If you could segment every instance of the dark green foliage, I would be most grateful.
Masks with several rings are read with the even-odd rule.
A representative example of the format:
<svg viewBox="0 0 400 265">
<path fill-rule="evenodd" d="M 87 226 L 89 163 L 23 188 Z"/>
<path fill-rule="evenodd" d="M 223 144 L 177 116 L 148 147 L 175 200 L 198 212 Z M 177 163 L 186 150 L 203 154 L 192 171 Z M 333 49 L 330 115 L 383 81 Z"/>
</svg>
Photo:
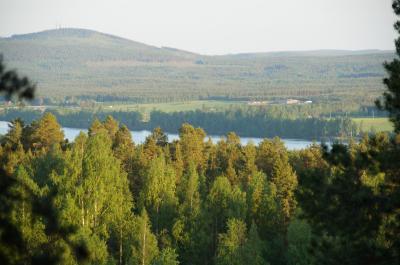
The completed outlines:
<svg viewBox="0 0 400 265">
<path fill-rule="evenodd" d="M 155 140 L 159 146 L 165 145 L 165 137 L 164 132 L 174 133 L 178 133 L 180 128 L 183 123 L 188 123 L 200 127 L 212 135 L 225 135 L 232 131 L 241 136 L 256 137 L 267 137 L 271 138 L 277 136 L 284 138 L 297 139 L 323 139 L 356 137 L 361 134 L 360 130 L 350 118 L 341 116 L 329 119 L 329 117 L 307 117 L 306 113 L 297 112 L 298 116 L 291 117 L 291 111 L 270 109 L 264 109 L 245 108 L 239 109 L 226 110 L 222 112 L 198 111 L 179 112 L 169 113 L 154 111 L 151 113 L 149 121 L 143 122 L 141 113 L 137 112 L 109 112 L 92 110 L 92 111 L 65 112 L 54 110 L 47 111 L 56 116 L 60 123 L 65 127 L 80 128 L 86 129 L 96 120 L 104 120 L 110 115 L 116 120 L 124 124 L 131 130 L 155 130 L 153 134 Z M 24 111 L 12 109 L 8 109 L 3 112 L 0 111 L 0 119 L 10 121 L 19 117 L 24 119 L 25 122 L 30 122 L 41 117 L 43 113 L 39 111 Z"/>
<path fill-rule="evenodd" d="M 391 62 L 385 62 L 384 66 L 389 76 L 383 80 L 384 83 L 387 88 L 383 95 L 384 99 L 384 102 L 377 101 L 377 105 L 381 108 L 386 110 L 389 114 L 393 123 L 395 128 L 395 132 L 400 133 L 400 76 L 399 78 L 400 70 L 400 62 L 398 57 L 400 56 L 400 38 L 399 36 L 395 42 L 397 57 Z M 394 0 L 392 6 L 396 15 L 400 16 L 400 1 Z M 400 34 L 400 21 L 397 21 L 394 26 L 395 30 Z"/>
<path fill-rule="evenodd" d="M 302 214 L 312 227 L 312 240 L 311 251 L 318 264 L 398 264 L 400 260 L 400 214 L 399 210 L 400 200 L 400 172 L 399 168 L 400 154 L 400 134 L 389 136 L 385 134 L 375 134 L 371 136 L 366 136 L 357 144 L 351 143 L 347 146 L 335 143 L 330 150 L 325 146 L 321 151 L 314 147 L 307 152 L 301 153 L 299 157 L 292 157 L 299 172 L 300 188 L 298 192 L 298 199 L 303 210 Z M 388 111 L 394 124 L 395 132 L 399 133 L 400 117 L 400 90 L 399 75 L 400 71 L 398 58 L 392 62 L 384 64 L 390 76 L 383 80 L 388 89 L 384 94 L 384 103 L 377 101 L 379 106 Z M 400 16 L 400 4 L 399 0 L 393 0 L 393 8 L 396 14 Z M 399 38 L 396 42 L 397 55 L 400 55 L 400 43 Z M 398 32 L 400 25 L 398 21 L 394 26 Z"/>
<path fill-rule="evenodd" d="M 13 96 L 17 96 L 19 100 L 26 99 L 33 99 L 35 91 L 35 87 L 27 77 L 21 77 L 13 70 L 7 70 L 3 62 L 3 57 L 0 53 L 0 95 L 4 95 L 6 99 L 10 100 Z"/>
<path fill-rule="evenodd" d="M 334 145 L 331 151 L 325 153 L 325 158 L 328 163 L 329 168 L 322 164 L 317 165 L 303 172 L 299 176 L 301 189 L 299 195 L 299 199 L 306 218 L 310 223 L 316 237 L 312 247 L 315 254 L 319 259 L 317 264 L 359 264 L 363 263 L 378 264 L 398 264 L 399 255 L 398 250 L 399 242 L 398 233 L 399 229 L 398 196 L 399 184 L 398 180 L 399 172 L 397 164 L 399 157 L 398 140 L 390 139 L 384 135 L 376 135 L 365 139 L 358 145 L 345 146 L 341 145 Z M 347 254 L 343 255 L 344 250 Z"/>
</svg>

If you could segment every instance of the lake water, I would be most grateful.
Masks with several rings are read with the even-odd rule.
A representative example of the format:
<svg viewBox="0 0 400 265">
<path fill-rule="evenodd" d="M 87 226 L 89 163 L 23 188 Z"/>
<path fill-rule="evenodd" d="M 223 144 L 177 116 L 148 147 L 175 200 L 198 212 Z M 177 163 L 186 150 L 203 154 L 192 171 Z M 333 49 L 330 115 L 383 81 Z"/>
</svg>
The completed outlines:
<svg viewBox="0 0 400 265">
<path fill-rule="evenodd" d="M 281 139 L 289 150 L 296 150 L 303 149 L 309 146 L 312 142 L 307 140 L 293 139 Z M 144 142 L 147 136 L 148 136 L 152 133 L 149 131 L 143 130 L 141 131 L 131 131 L 134 142 L 139 144 Z M 73 141 L 78 134 L 82 131 L 87 133 L 87 130 L 83 129 L 72 128 L 68 128 L 64 127 L 63 129 L 65 136 L 69 141 Z M 263 139 L 254 137 L 241 137 L 241 144 L 245 145 L 251 141 L 257 146 Z M 0 121 L 0 135 L 6 134 L 8 130 L 8 122 Z M 166 133 L 170 142 L 179 138 L 178 134 Z M 214 143 L 218 141 L 225 136 L 209 136 Z"/>
</svg>

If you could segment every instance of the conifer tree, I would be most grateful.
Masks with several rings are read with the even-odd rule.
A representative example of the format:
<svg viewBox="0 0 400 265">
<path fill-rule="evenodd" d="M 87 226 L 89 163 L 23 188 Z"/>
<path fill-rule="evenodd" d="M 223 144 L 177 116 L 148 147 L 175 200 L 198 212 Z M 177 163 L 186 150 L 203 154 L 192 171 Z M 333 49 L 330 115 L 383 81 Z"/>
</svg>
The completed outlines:
<svg viewBox="0 0 400 265">
<path fill-rule="evenodd" d="M 295 197 L 295 191 L 297 187 L 297 177 L 289 163 L 288 155 L 286 149 L 283 144 L 279 139 L 276 138 L 271 141 L 265 140 L 260 143 L 257 158 L 257 166 L 268 176 L 268 180 L 275 185 L 280 212 L 279 216 L 280 220 L 281 231 L 286 234 L 287 227 L 295 211 L 297 203 Z"/>
<path fill-rule="evenodd" d="M 7 174 L 12 175 L 17 165 L 21 164 L 25 157 L 25 151 L 23 147 L 22 140 L 24 127 L 22 121 L 17 119 L 11 122 L 9 126 L 10 126 L 9 130 L 6 135 L 2 138 L 0 143 L 2 150 L 0 155 L 0 159 L 2 167 L 6 172 Z"/>
<path fill-rule="evenodd" d="M 91 136 L 101 132 L 108 132 L 105 128 L 103 124 L 101 123 L 99 119 L 95 118 L 88 130 L 88 135 Z"/>
<path fill-rule="evenodd" d="M 56 117 L 50 112 L 47 112 L 35 123 L 31 127 L 32 134 L 30 136 L 30 147 L 34 150 L 40 151 L 42 149 L 46 150 L 50 148 L 53 144 L 60 144 L 64 139 L 64 134 L 61 127 L 57 121 Z"/>
<path fill-rule="evenodd" d="M 296 265 L 294 264 L 303 265 L 308 265 L 313 264 L 314 260 L 310 254 L 311 248 L 311 228 L 305 220 L 293 220 L 289 226 L 288 231 L 288 240 L 289 244 L 287 252 L 287 263 L 290 265 Z"/>
<path fill-rule="evenodd" d="M 203 155 L 204 148 L 204 144 L 205 132 L 200 128 L 196 128 L 186 123 L 181 126 L 179 131 L 180 143 L 181 143 L 183 159 L 185 168 L 189 167 L 189 162 L 193 162 L 198 169 L 202 169 L 204 165 L 205 160 Z"/>
<path fill-rule="evenodd" d="M 160 127 L 155 127 L 157 128 L 153 129 L 152 134 L 149 136 L 155 141 L 156 145 L 157 145 L 161 147 L 165 147 L 168 143 L 168 138 L 166 134 L 164 132 Z"/>
<path fill-rule="evenodd" d="M 400 56 L 400 37 L 398 37 L 395 42 L 395 45 L 397 56 L 392 62 L 386 62 L 384 65 L 389 77 L 385 78 L 383 81 L 388 90 L 383 93 L 384 100 L 383 102 L 378 100 L 376 102 L 379 107 L 384 110 L 388 111 L 391 120 L 394 124 L 394 128 L 396 133 L 400 133 L 400 80 L 399 76 L 400 72 L 400 61 L 398 57 Z M 392 6 L 395 14 L 398 16 L 400 15 L 400 0 L 393 0 Z M 400 21 L 397 21 L 394 25 L 395 30 L 400 34 Z"/>
<path fill-rule="evenodd" d="M 112 116 L 108 115 L 104 121 L 103 124 L 103 126 L 107 131 L 112 141 L 114 141 L 116 134 L 119 128 L 119 124 Z"/>
<path fill-rule="evenodd" d="M 184 169 L 184 164 L 182 154 L 181 145 L 179 141 L 174 141 L 170 146 L 171 161 L 175 169 L 176 175 L 176 182 L 178 186 L 180 184 Z"/>
</svg>

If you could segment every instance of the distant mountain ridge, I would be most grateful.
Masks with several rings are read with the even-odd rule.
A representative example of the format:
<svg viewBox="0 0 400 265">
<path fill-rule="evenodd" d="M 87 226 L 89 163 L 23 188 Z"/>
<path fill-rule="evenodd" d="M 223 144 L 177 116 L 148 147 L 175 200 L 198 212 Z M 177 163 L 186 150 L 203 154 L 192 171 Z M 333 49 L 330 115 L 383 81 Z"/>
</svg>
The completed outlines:
<svg viewBox="0 0 400 265">
<path fill-rule="evenodd" d="M 62 98 L 68 96 L 91 98 L 98 100 L 132 100 L 136 102 L 151 102 L 202 99 L 215 99 L 242 100 L 286 98 L 299 97 L 318 100 L 323 96 L 324 100 L 366 100 L 380 94 L 382 76 L 386 75 L 381 63 L 391 60 L 394 56 L 394 51 L 367 50 L 359 51 L 328 50 L 230 54 L 212 56 L 199 54 L 170 47 L 156 47 L 124 38 L 91 30 L 71 28 L 62 28 L 26 34 L 22 34 L 0 39 L 0 51 L 9 65 L 28 75 L 38 83 L 39 95 Z M 355 93 L 359 94 L 355 99 L 349 96 Z"/>
<path fill-rule="evenodd" d="M 15 34 L 8 37 L 0 37 L 1 39 L 22 40 L 37 40 L 49 38 L 69 38 L 73 37 L 80 38 L 89 38 L 95 36 L 101 36 L 119 41 L 123 41 L 154 48 L 178 52 L 185 52 L 191 54 L 201 56 L 198 53 L 184 50 L 178 48 L 162 46 L 161 48 L 125 38 L 110 34 L 87 29 L 75 28 L 60 28 L 58 29 L 51 29 L 37 32 L 22 34 Z M 377 49 L 357 50 L 349 50 L 327 49 L 323 49 L 319 50 L 289 51 L 254 52 L 252 53 L 239 53 L 216 55 L 217 56 L 240 56 L 244 57 L 249 56 L 265 55 L 286 56 L 295 55 L 310 56 L 332 56 L 355 55 L 386 53 L 394 52 L 394 50 L 381 50 Z"/>
</svg>

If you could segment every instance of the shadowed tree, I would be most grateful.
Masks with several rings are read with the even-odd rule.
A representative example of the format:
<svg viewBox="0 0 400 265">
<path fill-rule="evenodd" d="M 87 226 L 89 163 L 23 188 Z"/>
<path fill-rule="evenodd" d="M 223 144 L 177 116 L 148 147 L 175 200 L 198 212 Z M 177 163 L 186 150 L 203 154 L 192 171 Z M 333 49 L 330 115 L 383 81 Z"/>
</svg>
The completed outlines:
<svg viewBox="0 0 400 265">
<path fill-rule="evenodd" d="M 59 264 L 62 260 L 66 247 L 70 247 L 72 253 L 77 259 L 77 261 L 83 261 L 88 255 L 86 245 L 81 242 L 71 242 L 70 237 L 76 231 L 74 227 L 66 224 L 61 224 L 59 213 L 54 204 L 54 199 L 57 193 L 56 189 L 50 190 L 46 196 L 38 197 L 32 189 L 32 186 L 26 184 L 20 180 L 27 174 L 19 172 L 21 178 L 16 178 L 6 172 L 0 167 L 0 263 L 3 264 Z M 43 248 L 40 254 L 33 256 L 29 256 L 28 243 L 23 236 L 19 226 L 15 225 L 12 221 L 12 216 L 16 206 L 26 200 L 32 202 L 32 215 L 36 218 L 40 218 L 47 224 L 45 232 L 47 237 L 52 239 L 59 238 L 68 245 L 58 248 L 61 246 L 53 246 L 53 248 Z M 16 97 L 21 100 L 34 98 L 35 86 L 29 81 L 27 77 L 20 77 L 14 70 L 7 70 L 0 55 L 0 95 L 4 95 L 7 100 Z M 15 192 L 18 187 L 25 192 Z"/>
<path fill-rule="evenodd" d="M 35 87 L 27 77 L 20 77 L 15 70 L 7 70 L 3 61 L 3 57 L 4 56 L 0 55 L 0 95 L 4 95 L 6 99 L 11 99 L 16 96 L 18 99 L 22 100 L 26 99 L 29 100 L 34 98 Z"/>
<path fill-rule="evenodd" d="M 329 151 L 326 146 L 323 151 L 323 159 L 328 163 L 309 163 L 300 167 L 300 187 L 298 195 L 303 214 L 312 227 L 312 253 L 318 264 L 399 264 L 400 260 L 400 171 L 399 167 L 400 155 L 400 135 L 374 134 L 365 137 L 357 144 L 346 145 L 334 144 Z M 389 63 L 384 63 L 390 77 L 384 79 L 384 83 L 388 89 L 384 94 L 384 102 L 377 101 L 378 106 L 388 111 L 396 133 L 400 133 L 400 62 L 398 58 Z M 400 0 L 394 0 L 393 5 L 394 12 L 400 16 Z M 397 55 L 400 55 L 400 37 L 396 42 Z M 400 33 L 400 20 L 395 25 L 395 29 Z M 319 160 L 318 156 L 310 156 Z"/>
<path fill-rule="evenodd" d="M 395 42 L 397 57 L 391 62 L 385 62 L 384 66 L 389 76 L 383 80 L 388 90 L 383 93 L 384 100 L 383 102 L 378 100 L 376 102 L 377 106 L 382 109 L 388 111 L 391 120 L 394 124 L 395 132 L 400 134 L 400 62 L 399 58 L 400 54 L 400 37 L 398 37 Z M 394 0 L 392 6 L 394 11 L 396 15 L 400 15 L 400 0 Z M 394 25 L 395 30 L 400 34 L 400 21 L 397 21 Z"/>
</svg>

